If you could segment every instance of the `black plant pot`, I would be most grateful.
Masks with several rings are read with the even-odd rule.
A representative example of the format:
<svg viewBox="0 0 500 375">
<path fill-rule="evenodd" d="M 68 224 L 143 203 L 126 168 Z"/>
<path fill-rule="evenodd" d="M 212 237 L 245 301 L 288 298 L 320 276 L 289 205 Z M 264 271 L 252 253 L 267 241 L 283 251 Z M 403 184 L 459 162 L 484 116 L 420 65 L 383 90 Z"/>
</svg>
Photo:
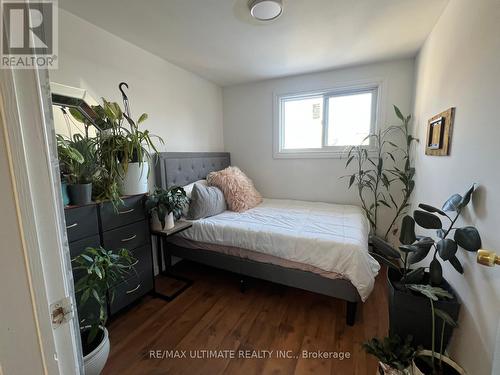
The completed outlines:
<svg viewBox="0 0 500 375">
<path fill-rule="evenodd" d="M 68 185 L 68 193 L 70 200 L 70 204 L 75 205 L 85 205 L 91 203 L 92 191 L 92 182 L 87 184 L 74 184 Z"/>
<path fill-rule="evenodd" d="M 389 329 L 391 334 L 398 334 L 401 338 L 405 338 L 409 335 L 413 336 L 413 343 L 417 346 L 421 346 L 425 349 L 431 349 L 432 337 L 432 314 L 430 302 L 428 298 L 399 286 L 400 274 L 395 270 L 389 268 L 388 273 L 389 303 Z M 446 312 L 456 321 L 459 314 L 460 304 L 455 296 L 453 299 L 434 302 L 434 307 L 442 310 Z M 436 316 L 435 341 L 435 349 L 439 350 L 441 343 L 441 338 L 442 320 Z M 444 336 L 443 348 L 446 348 L 451 338 L 454 328 L 446 324 Z M 441 287 L 456 296 L 451 286 L 443 279 Z"/>
</svg>

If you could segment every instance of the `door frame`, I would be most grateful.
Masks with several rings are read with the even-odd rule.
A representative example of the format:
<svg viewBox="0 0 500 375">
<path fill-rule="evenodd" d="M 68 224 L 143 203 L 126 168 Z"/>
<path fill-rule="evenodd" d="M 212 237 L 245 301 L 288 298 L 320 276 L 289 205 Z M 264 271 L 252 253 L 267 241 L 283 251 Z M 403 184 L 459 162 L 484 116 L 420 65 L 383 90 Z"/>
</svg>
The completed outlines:
<svg viewBox="0 0 500 375">
<path fill-rule="evenodd" d="M 33 308 L 33 313 L 43 365 L 42 374 L 83 374 L 83 363 L 71 268 L 71 261 L 65 227 L 65 222 L 61 191 L 48 71 L 41 69 L 36 70 L 18 69 L 0 69 L 0 124 L 5 136 L 10 176 L 15 193 L 14 197 L 26 268 L 18 272 L 26 272 Z M 66 323 L 61 324 L 52 324 L 51 305 L 63 300 L 70 305 Z"/>
</svg>

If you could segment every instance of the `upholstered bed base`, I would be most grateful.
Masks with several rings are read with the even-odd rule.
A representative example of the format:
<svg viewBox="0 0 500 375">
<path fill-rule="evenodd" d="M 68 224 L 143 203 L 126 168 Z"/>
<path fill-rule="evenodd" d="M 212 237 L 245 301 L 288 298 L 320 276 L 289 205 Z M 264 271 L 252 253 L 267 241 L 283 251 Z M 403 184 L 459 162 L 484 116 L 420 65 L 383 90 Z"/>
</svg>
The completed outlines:
<svg viewBox="0 0 500 375">
<path fill-rule="evenodd" d="M 253 277 L 341 299 L 347 301 L 346 320 L 348 325 L 354 325 L 357 304 L 360 300 L 359 294 L 350 281 L 343 279 L 329 279 L 314 273 L 255 261 L 207 250 L 184 248 L 168 242 L 164 253 L 168 257 L 167 262 L 169 264 L 169 258 L 173 256 L 197 262 L 221 269 L 227 270 L 245 276 Z M 230 153 L 211 153 L 160 153 L 155 172 L 157 185 L 165 188 L 177 185 L 185 185 L 206 177 L 209 172 L 222 169 L 230 165 Z"/>
</svg>

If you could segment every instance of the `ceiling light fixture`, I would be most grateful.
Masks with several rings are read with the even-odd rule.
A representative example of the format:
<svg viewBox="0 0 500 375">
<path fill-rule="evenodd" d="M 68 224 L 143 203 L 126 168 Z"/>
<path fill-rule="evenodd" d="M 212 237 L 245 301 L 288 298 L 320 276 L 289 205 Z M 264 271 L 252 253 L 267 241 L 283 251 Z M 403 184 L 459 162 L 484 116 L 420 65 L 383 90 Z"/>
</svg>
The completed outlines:
<svg viewBox="0 0 500 375">
<path fill-rule="evenodd" d="M 258 20 L 263 21 L 268 21 L 273 20 L 277 18 L 282 14 L 283 9 L 282 0 L 251 0 L 249 3 L 250 12 L 253 17 Z"/>
</svg>

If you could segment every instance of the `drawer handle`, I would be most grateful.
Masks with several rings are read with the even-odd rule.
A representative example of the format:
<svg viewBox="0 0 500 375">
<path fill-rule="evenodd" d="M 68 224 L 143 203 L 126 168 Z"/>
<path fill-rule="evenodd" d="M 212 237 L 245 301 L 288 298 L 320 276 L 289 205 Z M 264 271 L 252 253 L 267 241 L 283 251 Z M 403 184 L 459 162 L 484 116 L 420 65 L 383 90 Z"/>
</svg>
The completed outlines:
<svg viewBox="0 0 500 375">
<path fill-rule="evenodd" d="M 134 211 L 136 209 L 132 208 L 131 209 L 123 211 L 119 211 L 118 214 L 120 215 L 130 213 Z"/>
<path fill-rule="evenodd" d="M 70 229 L 75 227 L 78 226 L 78 223 L 73 223 L 75 224 L 72 224 L 68 226 L 66 226 L 66 229 Z"/>
<path fill-rule="evenodd" d="M 136 238 L 138 236 L 136 234 L 132 235 L 132 236 L 121 240 L 121 242 L 127 242 L 132 240 Z"/>
<path fill-rule="evenodd" d="M 139 283 L 134 289 L 127 291 L 126 290 L 126 294 L 128 294 L 132 293 L 136 291 L 141 287 L 141 283 Z"/>
</svg>

